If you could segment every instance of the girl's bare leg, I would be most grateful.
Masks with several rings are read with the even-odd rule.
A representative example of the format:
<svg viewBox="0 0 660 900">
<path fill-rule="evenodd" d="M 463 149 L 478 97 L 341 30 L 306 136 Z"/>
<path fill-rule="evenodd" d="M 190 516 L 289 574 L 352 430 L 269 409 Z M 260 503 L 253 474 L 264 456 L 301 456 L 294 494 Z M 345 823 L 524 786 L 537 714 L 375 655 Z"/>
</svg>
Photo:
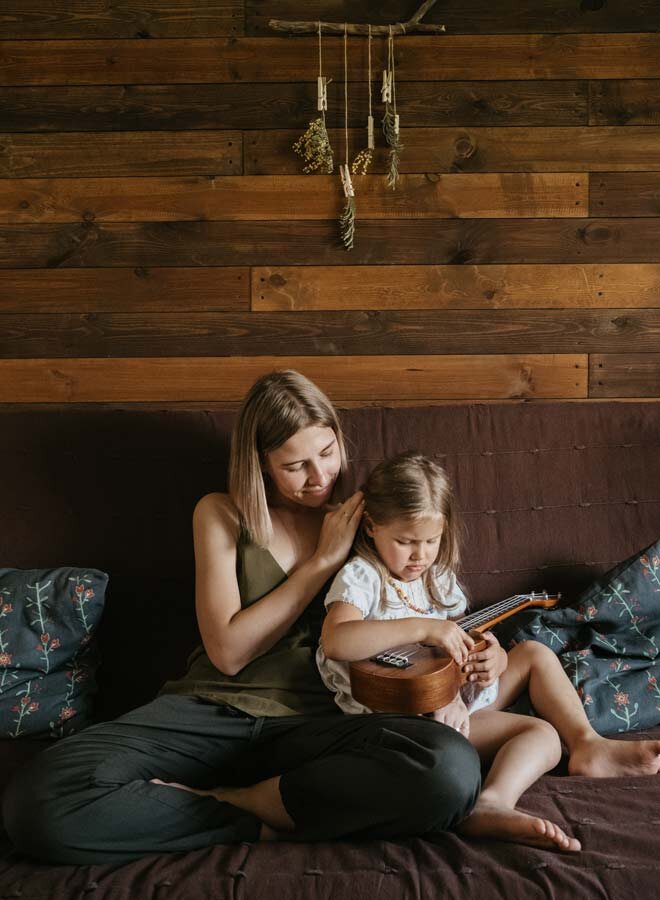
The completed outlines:
<svg viewBox="0 0 660 900">
<path fill-rule="evenodd" d="M 557 656 L 546 646 L 534 641 L 525 641 L 515 646 L 508 654 L 508 667 L 501 677 L 496 707 L 502 709 L 514 702 L 526 688 L 529 692 L 531 701 L 538 715 L 554 726 L 569 751 L 569 774 L 595 777 L 610 777 L 630 775 L 652 775 L 660 772 L 660 741 L 619 741 L 605 738 L 597 734 L 590 724 L 578 695 L 563 669 Z"/>
<path fill-rule="evenodd" d="M 196 789 L 174 782 L 164 782 L 159 779 L 152 779 L 152 783 L 185 790 L 203 796 L 210 796 L 221 802 L 225 802 L 251 813 L 262 821 L 260 840 L 270 840 L 277 839 L 277 832 L 292 832 L 295 828 L 295 824 L 288 814 L 282 802 L 279 787 L 279 776 L 245 788 L 226 788 L 220 787 L 209 790 Z"/>
<path fill-rule="evenodd" d="M 482 791 L 473 812 L 457 827 L 459 832 L 473 836 L 492 838 L 551 849 L 574 851 L 581 849 L 579 841 L 570 837 L 556 824 L 546 819 L 529 815 L 515 809 L 519 796 L 543 774 L 557 764 L 561 755 L 560 740 L 554 728 L 541 720 L 498 711 L 489 708 L 475 713 L 470 719 L 470 740 L 477 750 L 483 762 L 492 763 Z"/>
</svg>

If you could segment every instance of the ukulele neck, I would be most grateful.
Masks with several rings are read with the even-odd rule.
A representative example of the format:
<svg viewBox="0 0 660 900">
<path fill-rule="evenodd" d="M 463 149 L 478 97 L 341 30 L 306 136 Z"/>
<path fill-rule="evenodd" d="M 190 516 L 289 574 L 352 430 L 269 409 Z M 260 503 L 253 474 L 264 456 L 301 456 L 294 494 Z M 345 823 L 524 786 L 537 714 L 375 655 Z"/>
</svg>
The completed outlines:
<svg viewBox="0 0 660 900">
<path fill-rule="evenodd" d="M 497 603 L 456 620 L 456 624 L 466 631 L 484 631 L 496 623 L 505 619 L 528 606 L 543 606 L 551 604 L 551 599 L 546 592 L 534 592 L 514 595 Z"/>
</svg>

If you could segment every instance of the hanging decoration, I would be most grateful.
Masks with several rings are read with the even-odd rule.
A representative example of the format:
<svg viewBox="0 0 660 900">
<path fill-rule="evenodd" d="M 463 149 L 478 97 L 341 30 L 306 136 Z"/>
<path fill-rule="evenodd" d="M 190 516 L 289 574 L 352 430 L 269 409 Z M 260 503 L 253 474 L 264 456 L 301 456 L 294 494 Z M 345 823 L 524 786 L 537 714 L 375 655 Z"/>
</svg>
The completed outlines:
<svg viewBox="0 0 660 900">
<path fill-rule="evenodd" d="M 345 199 L 345 205 L 339 221 L 341 238 L 346 249 L 349 250 L 353 249 L 354 241 L 356 211 L 356 205 L 354 189 L 351 179 L 351 175 L 349 163 L 348 136 L 348 69 L 347 46 L 347 29 L 345 25 L 344 36 L 344 122 L 345 156 L 344 165 L 340 165 L 340 173 Z"/>
<path fill-rule="evenodd" d="M 318 39 L 319 73 L 317 80 L 317 108 L 321 115 L 310 122 L 305 132 L 293 145 L 293 150 L 305 160 L 304 173 L 332 174 L 334 169 L 333 154 L 328 135 L 326 125 L 325 114 L 327 110 L 327 87 L 331 80 L 322 75 L 322 45 L 321 24 L 319 20 L 318 25 Z"/>
<path fill-rule="evenodd" d="M 374 35 L 387 35 L 392 28 L 395 33 L 408 34 L 414 33 L 431 34 L 441 34 L 447 30 L 444 24 L 426 24 L 421 21 L 436 3 L 438 0 L 425 0 L 407 22 L 398 22 L 390 26 L 384 25 L 375 25 L 371 27 Z M 271 19 L 268 26 L 273 30 L 281 33 L 298 34 L 316 33 L 318 25 L 318 21 L 287 21 Z M 341 35 L 346 27 L 349 34 L 356 35 L 367 35 L 369 26 L 362 24 L 323 23 L 326 34 L 336 34 Z"/>
<path fill-rule="evenodd" d="M 374 121 L 372 113 L 372 67 L 371 58 L 372 42 L 371 25 L 369 25 L 368 40 L 368 106 L 367 129 L 367 147 L 359 152 L 353 161 L 352 166 L 352 174 L 367 174 L 373 160 L 373 153 L 375 145 L 374 136 Z"/>
<path fill-rule="evenodd" d="M 388 54 L 387 69 L 383 71 L 383 79 L 381 91 L 381 96 L 385 109 L 382 126 L 386 141 L 390 148 L 389 155 L 390 159 L 387 180 L 387 184 L 392 190 L 396 189 L 399 173 L 400 155 L 404 148 L 400 138 L 400 127 L 396 104 L 396 91 L 394 39 L 391 25 L 387 41 Z"/>
</svg>

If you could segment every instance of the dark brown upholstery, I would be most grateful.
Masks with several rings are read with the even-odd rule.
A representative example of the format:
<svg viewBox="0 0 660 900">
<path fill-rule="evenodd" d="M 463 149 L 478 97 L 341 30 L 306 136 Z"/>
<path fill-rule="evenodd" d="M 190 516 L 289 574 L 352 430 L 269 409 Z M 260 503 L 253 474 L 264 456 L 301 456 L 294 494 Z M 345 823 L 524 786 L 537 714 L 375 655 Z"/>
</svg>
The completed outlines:
<svg viewBox="0 0 660 900">
<path fill-rule="evenodd" d="M 149 700 L 166 678 L 179 674 L 195 641 L 190 518 L 195 501 L 206 492 L 224 489 L 231 413 L 198 411 L 75 410 L 1 413 L 0 448 L 1 495 L 0 566 L 37 567 L 65 564 L 97 566 L 111 575 L 101 636 L 103 659 L 98 716 L 105 719 Z M 516 591 L 544 588 L 573 596 L 592 578 L 658 537 L 660 530 L 660 485 L 654 469 L 660 443 L 660 407 L 654 403 L 532 403 L 455 405 L 432 408 L 348 410 L 343 413 L 352 461 L 350 490 L 383 457 L 410 447 L 437 455 L 453 477 L 467 533 L 463 579 L 476 606 Z M 250 898 L 299 897 L 401 898 L 414 897 L 508 898 L 657 896 L 660 879 L 660 781 L 636 779 L 597 780 L 547 776 L 523 797 L 523 807 L 563 822 L 585 845 L 582 854 L 569 856 L 493 842 L 466 841 L 449 834 L 436 844 L 426 842 L 304 845 L 292 843 L 216 847 L 182 856 L 152 857 L 121 867 L 40 867 L 8 853 L 0 862 L 0 897 L 68 899 L 73 896 L 186 898 L 245 896 Z M 35 752 L 35 741 L 0 746 L 0 770 L 3 782 L 24 753 Z"/>
</svg>

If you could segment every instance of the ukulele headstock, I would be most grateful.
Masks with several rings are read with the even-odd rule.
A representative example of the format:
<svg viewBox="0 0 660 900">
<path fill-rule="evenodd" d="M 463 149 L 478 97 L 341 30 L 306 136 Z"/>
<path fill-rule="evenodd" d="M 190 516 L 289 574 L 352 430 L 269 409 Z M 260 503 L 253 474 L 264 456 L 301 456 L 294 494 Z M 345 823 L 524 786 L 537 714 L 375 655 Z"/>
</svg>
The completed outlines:
<svg viewBox="0 0 660 900">
<path fill-rule="evenodd" d="M 561 600 L 562 595 L 559 593 L 553 595 L 549 595 L 545 590 L 541 592 L 532 592 L 527 595 L 529 606 L 536 606 L 544 608 L 551 608 L 557 605 Z"/>
</svg>

